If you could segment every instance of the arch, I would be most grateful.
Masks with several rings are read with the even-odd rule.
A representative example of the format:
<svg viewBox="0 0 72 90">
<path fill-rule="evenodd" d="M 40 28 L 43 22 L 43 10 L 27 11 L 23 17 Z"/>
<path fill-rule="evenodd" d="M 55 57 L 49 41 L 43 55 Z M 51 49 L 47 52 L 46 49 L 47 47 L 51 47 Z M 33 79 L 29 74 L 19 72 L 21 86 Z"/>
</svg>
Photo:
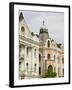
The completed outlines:
<svg viewBox="0 0 72 90">
<path fill-rule="evenodd" d="M 49 70 L 49 68 L 53 68 L 52 65 L 49 65 L 48 68 Z"/>
<path fill-rule="evenodd" d="M 54 66 L 50 65 L 49 64 L 48 69 L 50 72 L 53 72 L 53 67 Z"/>
</svg>

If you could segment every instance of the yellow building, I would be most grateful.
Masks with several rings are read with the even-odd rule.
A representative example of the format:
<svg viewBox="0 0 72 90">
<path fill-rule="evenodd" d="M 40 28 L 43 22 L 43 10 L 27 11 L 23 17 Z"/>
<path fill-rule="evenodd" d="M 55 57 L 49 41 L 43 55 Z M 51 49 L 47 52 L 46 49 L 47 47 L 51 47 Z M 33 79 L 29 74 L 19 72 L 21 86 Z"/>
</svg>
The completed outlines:
<svg viewBox="0 0 72 90">
<path fill-rule="evenodd" d="M 26 23 L 22 13 L 20 13 L 19 18 L 19 77 L 20 79 L 29 78 L 43 78 L 41 77 L 45 76 L 46 71 L 50 68 L 48 67 L 52 67 L 54 73 L 55 72 L 57 73 L 57 77 L 63 77 L 64 75 L 64 48 L 63 44 L 59 43 L 58 43 L 53 39 L 50 38 L 47 27 L 46 28 L 45 23 L 43 20 L 43 25 L 40 29 L 39 34 L 35 34 L 32 32 L 31 32 Z"/>
</svg>

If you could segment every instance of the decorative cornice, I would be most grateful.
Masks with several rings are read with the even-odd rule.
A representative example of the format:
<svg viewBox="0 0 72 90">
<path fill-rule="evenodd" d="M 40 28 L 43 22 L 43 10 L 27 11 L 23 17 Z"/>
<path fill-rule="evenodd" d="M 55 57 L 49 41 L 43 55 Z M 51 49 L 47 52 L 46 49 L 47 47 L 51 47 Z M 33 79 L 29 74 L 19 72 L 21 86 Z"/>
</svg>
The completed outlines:
<svg viewBox="0 0 72 90">
<path fill-rule="evenodd" d="M 45 50 L 51 50 L 64 54 L 64 51 L 63 50 L 59 50 L 56 48 L 43 48 L 43 50 L 47 49 Z"/>
<path fill-rule="evenodd" d="M 39 42 L 37 42 L 29 38 L 27 38 L 23 36 L 19 35 L 19 39 L 21 39 L 27 42 L 38 45 L 39 47 Z"/>
</svg>

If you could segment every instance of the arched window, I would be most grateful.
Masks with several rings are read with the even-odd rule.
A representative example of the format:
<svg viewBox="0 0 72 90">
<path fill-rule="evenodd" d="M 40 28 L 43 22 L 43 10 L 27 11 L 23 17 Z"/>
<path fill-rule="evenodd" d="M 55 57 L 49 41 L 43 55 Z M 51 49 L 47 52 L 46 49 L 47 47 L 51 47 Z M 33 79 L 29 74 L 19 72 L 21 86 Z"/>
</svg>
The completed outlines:
<svg viewBox="0 0 72 90">
<path fill-rule="evenodd" d="M 41 55 L 39 53 L 39 62 L 41 62 Z"/>
<path fill-rule="evenodd" d="M 50 66 L 49 64 L 48 69 L 50 72 L 53 72 L 53 68 L 51 64 Z"/>
<path fill-rule="evenodd" d="M 49 55 L 48 53 L 47 58 L 50 59 L 50 54 Z"/>
<path fill-rule="evenodd" d="M 50 41 L 48 39 L 48 47 L 50 47 Z"/>
</svg>

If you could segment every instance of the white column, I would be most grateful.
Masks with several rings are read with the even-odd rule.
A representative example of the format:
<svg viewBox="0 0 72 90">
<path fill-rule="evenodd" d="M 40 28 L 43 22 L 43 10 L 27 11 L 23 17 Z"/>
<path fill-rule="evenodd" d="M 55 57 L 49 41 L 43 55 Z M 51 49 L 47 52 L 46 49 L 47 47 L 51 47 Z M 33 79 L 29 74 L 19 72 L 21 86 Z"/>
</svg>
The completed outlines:
<svg viewBox="0 0 72 90">
<path fill-rule="evenodd" d="M 31 46 L 30 53 L 30 58 L 29 56 L 30 60 L 30 75 L 34 74 L 33 73 L 33 59 L 34 61 L 33 55 L 34 57 L 33 52 L 33 48 Z"/>
<path fill-rule="evenodd" d="M 34 73 L 34 48 L 32 46 L 31 58 L 31 66 L 32 76 Z"/>
<path fill-rule="evenodd" d="M 25 57 L 24 55 L 25 59 L 24 58 L 25 62 L 25 67 L 24 65 L 25 76 L 27 73 L 26 67 L 27 59 L 27 46 L 25 46 Z"/>
<path fill-rule="evenodd" d="M 21 71 L 24 71 L 24 46 L 22 44 L 21 49 L 21 57 L 20 55 L 21 59 Z"/>
<path fill-rule="evenodd" d="M 34 68 L 35 61 L 34 52 L 35 48 L 33 46 L 32 51 L 32 58 L 33 64 L 32 62 L 33 66 L 32 64 L 33 71 L 33 75 L 35 75 Z"/>
<path fill-rule="evenodd" d="M 55 63 L 56 61 L 56 65 L 54 66 L 56 66 L 56 70 L 57 76 L 58 78 L 58 56 L 56 56 Z"/>
<path fill-rule="evenodd" d="M 18 61 L 22 64 L 19 66 L 20 71 L 20 75 L 22 79 L 24 76 L 24 46 L 22 44 L 21 48 L 20 61 Z M 19 51 L 19 53 L 20 53 L 20 52 Z"/>
<path fill-rule="evenodd" d="M 36 53 L 37 57 L 36 61 L 37 60 L 36 62 L 37 64 L 36 70 L 37 74 L 36 72 L 37 76 L 39 76 L 39 48 L 38 48 Z"/>
<path fill-rule="evenodd" d="M 63 76 L 63 72 L 62 71 L 63 67 L 62 60 L 62 56 L 60 59 L 60 66 L 61 70 L 60 71 L 60 75 Z"/>
</svg>

